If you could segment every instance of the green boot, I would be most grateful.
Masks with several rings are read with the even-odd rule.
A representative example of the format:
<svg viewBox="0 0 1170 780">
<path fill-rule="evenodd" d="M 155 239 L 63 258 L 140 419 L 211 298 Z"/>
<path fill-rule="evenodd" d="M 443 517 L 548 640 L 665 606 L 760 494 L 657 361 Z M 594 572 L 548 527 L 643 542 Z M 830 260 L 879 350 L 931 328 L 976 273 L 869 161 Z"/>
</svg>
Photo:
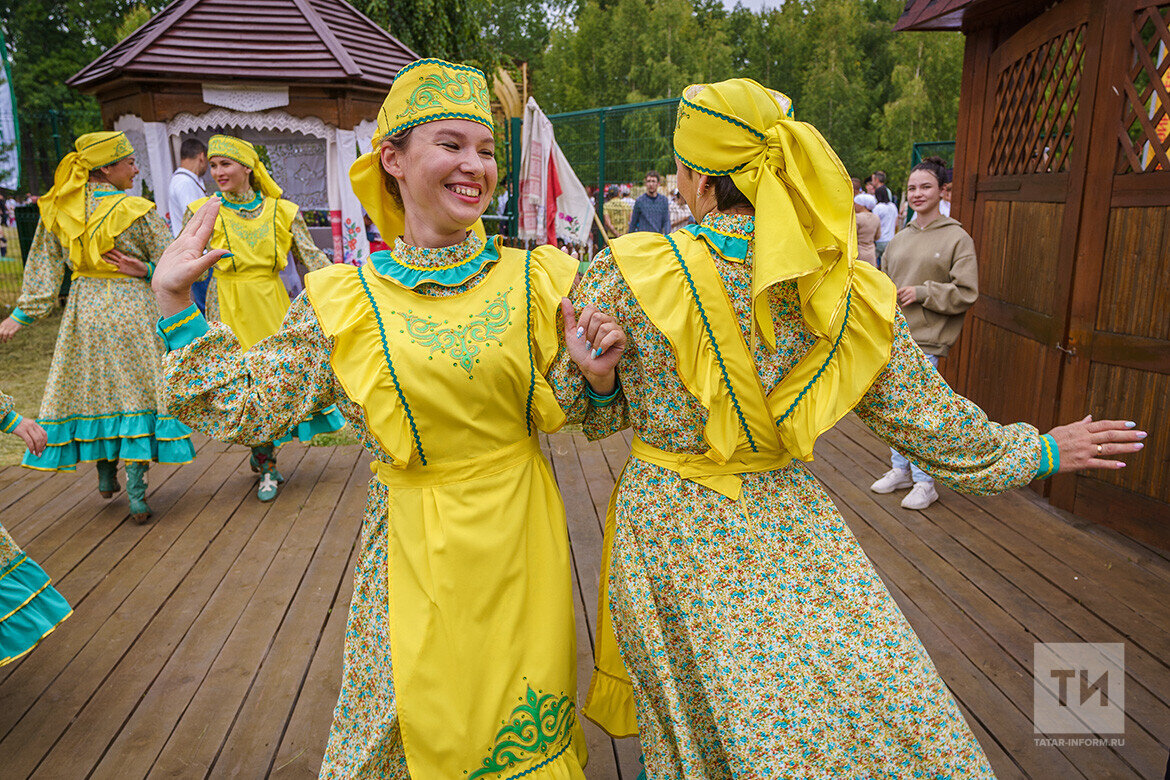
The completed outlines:
<svg viewBox="0 0 1170 780">
<path fill-rule="evenodd" d="M 104 498 L 108 499 L 120 491 L 121 487 L 117 480 L 117 461 L 99 460 L 96 464 L 98 476 L 98 486 L 99 494 Z"/>
<path fill-rule="evenodd" d="M 270 465 L 270 472 L 279 484 L 283 484 L 285 479 L 281 473 L 275 468 L 276 460 L 276 448 L 270 443 L 252 448 L 250 456 L 250 467 L 252 472 L 258 474 L 263 471 L 262 464 L 266 462 Z"/>
<path fill-rule="evenodd" d="M 135 523 L 144 524 L 152 517 L 152 511 L 146 502 L 146 476 L 149 466 L 149 462 L 126 462 L 127 490 L 130 507 L 131 518 Z"/>
</svg>

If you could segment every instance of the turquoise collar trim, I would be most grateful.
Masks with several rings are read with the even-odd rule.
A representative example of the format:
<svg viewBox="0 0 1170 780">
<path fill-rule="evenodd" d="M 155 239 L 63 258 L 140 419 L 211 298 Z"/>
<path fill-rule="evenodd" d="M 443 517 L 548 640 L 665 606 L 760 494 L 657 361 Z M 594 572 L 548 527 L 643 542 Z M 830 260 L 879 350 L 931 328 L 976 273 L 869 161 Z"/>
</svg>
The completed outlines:
<svg viewBox="0 0 1170 780">
<path fill-rule="evenodd" d="M 254 198 L 249 203 L 240 203 L 234 202 L 224 196 L 222 192 L 217 192 L 216 196 L 224 206 L 236 211 L 249 211 L 254 210 L 262 205 L 264 198 L 261 193 L 256 193 Z"/>
<path fill-rule="evenodd" d="M 372 252 L 369 257 L 369 261 L 378 275 L 391 280 L 408 289 L 414 289 L 424 283 L 436 284 L 448 287 L 456 287 L 461 286 L 489 265 L 498 261 L 500 256 L 497 239 L 486 242 L 482 250 L 459 264 L 440 268 L 425 268 L 406 265 L 396 258 L 391 250 L 384 250 Z"/>
<path fill-rule="evenodd" d="M 725 260 L 732 262 L 741 263 L 745 262 L 748 256 L 749 242 L 747 238 L 719 232 L 708 226 L 701 224 L 692 224 L 682 228 L 680 232 L 685 232 L 707 244 L 709 248 Z"/>
<path fill-rule="evenodd" d="M 122 195 L 125 193 L 123 191 L 113 190 L 95 190 L 92 195 L 97 198 L 114 195 Z"/>
</svg>

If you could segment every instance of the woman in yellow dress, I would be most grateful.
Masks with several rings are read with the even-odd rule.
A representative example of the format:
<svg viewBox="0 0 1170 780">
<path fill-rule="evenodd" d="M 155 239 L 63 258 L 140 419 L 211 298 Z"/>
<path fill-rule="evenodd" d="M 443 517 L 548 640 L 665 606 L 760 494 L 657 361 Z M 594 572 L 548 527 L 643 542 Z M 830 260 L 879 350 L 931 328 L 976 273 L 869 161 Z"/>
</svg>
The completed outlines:
<svg viewBox="0 0 1170 780">
<path fill-rule="evenodd" d="M 973 403 L 952 392 L 913 341 L 888 277 L 858 260 L 850 178 L 814 127 L 794 120 L 788 98 L 743 78 L 685 89 L 674 139 L 679 189 L 699 223 L 665 236 L 642 233 L 617 238 L 591 265 L 575 298 L 613 315 L 627 335 L 618 402 L 587 414 L 583 430 L 593 439 L 631 425 L 638 438 L 613 494 L 607 519 L 595 677 L 582 711 L 616 736 L 640 734 L 649 778 L 987 778 L 992 774 L 988 761 L 923 647 L 822 487 L 800 461 L 811 459 L 816 438 L 852 410 L 875 432 L 937 478 L 966 493 L 999 492 L 1063 470 L 1121 467 L 1118 456 L 1139 451 L 1144 434 L 1131 423 L 1086 420 L 1042 435 L 1028 424 L 996 425 Z"/>
<path fill-rule="evenodd" d="M 603 381 L 589 391 L 576 367 L 554 382 L 548 371 L 567 349 L 589 377 L 611 376 L 624 336 L 609 323 L 589 324 L 597 338 L 563 340 L 560 307 L 574 280 L 577 264 L 551 246 L 523 252 L 483 238 L 472 228 L 490 203 L 498 177 L 487 86 L 482 72 L 437 60 L 419 60 L 400 71 L 380 111 L 372 148 L 350 170 L 355 192 L 393 249 L 374 253 L 361 269 L 340 264 L 312 273 L 277 333 L 246 352 L 229 329 L 205 323 L 187 297 L 190 283 L 223 254 L 218 250 L 199 257 L 215 217 L 213 203 L 201 208 L 160 264 L 154 285 L 165 318 L 158 324 L 171 350 L 167 366 L 171 410 L 213 437 L 248 444 L 260 443 L 315 409 L 336 403 L 375 459 L 347 630 L 342 687 L 321 772 L 321 777 L 452 778 L 582 778 L 586 750 L 576 713 L 576 654 L 569 550 L 562 501 L 535 436 L 565 423 L 558 396 L 577 398 L 614 392 Z"/>
<path fill-rule="evenodd" d="M 169 228 L 150 201 L 124 193 L 138 175 L 133 148 L 122 131 L 83 134 L 57 168 L 53 187 L 37 201 L 41 216 L 25 268 L 21 295 L 11 316 L 0 324 L 0 342 L 8 341 L 21 330 L 55 311 L 64 274 L 71 273 L 72 283 L 60 326 L 38 421 L 48 432 L 48 446 L 40 453 L 26 452 L 22 465 L 39 470 L 74 471 L 79 463 L 96 462 L 99 495 L 108 499 L 121 490 L 117 477 L 117 461 L 124 460 L 130 513 L 135 522 L 144 522 L 152 516 L 146 500 L 146 476 L 150 462 L 183 464 L 195 458 L 189 430 L 161 408 L 161 343 L 153 331 L 159 313 L 148 282 L 155 263 L 172 239 Z"/>
<path fill-rule="evenodd" d="M 222 204 L 208 246 L 227 251 L 217 264 L 207 294 L 208 320 L 221 321 L 231 328 L 245 350 L 278 331 L 291 302 L 280 275 L 291 252 L 296 261 L 310 271 L 330 266 L 329 260 L 313 242 L 297 205 L 281 197 L 282 191 L 269 174 L 252 143 L 231 136 L 215 135 L 208 142 L 209 169 L 220 190 L 214 197 Z M 252 447 L 251 469 L 260 474 L 258 497 L 261 501 L 274 500 L 283 477 L 276 468 L 276 448 L 293 437 L 307 441 L 317 434 L 337 430 L 345 424 L 338 411 L 332 407 L 312 411 L 312 415 L 272 441 Z M 185 220 L 210 199 L 202 198 L 189 205 Z"/>
</svg>

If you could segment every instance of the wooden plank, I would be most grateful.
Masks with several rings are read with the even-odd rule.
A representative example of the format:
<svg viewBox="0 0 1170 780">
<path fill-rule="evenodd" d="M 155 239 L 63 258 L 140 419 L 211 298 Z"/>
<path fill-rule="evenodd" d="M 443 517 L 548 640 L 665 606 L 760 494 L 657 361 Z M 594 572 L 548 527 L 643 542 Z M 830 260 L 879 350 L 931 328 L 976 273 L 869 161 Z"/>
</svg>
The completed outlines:
<svg viewBox="0 0 1170 780">
<path fill-rule="evenodd" d="M 353 501 L 342 507 L 344 492 L 361 452 L 357 447 L 335 448 L 323 475 L 314 485 L 301 511 L 302 519 L 311 521 L 292 528 L 279 554 L 276 564 L 287 569 L 288 579 L 277 579 L 275 564 L 262 586 L 267 592 L 257 604 L 259 609 L 269 609 L 274 600 L 291 593 L 291 599 L 214 766 L 214 773 L 238 777 L 260 777 L 270 775 L 278 749 L 326 623 L 328 607 L 342 580 L 351 574 L 345 567 L 359 536 L 364 507 Z M 318 529 L 313 523 L 323 517 L 329 522 Z M 247 612 L 241 621 L 252 623 Z"/>
<path fill-rule="evenodd" d="M 129 545 L 115 533 L 78 568 L 76 576 L 100 581 L 88 598 L 76 605 L 67 631 L 58 631 L 61 640 L 39 652 L 27 678 L 5 681 L 6 699 L 20 703 L 13 714 L 28 712 L 9 730 L 7 708 L 0 721 L 7 733 L 0 745 L 0 754 L 19 744 L 18 760 L 9 765 L 15 775 L 32 768 L 24 762 L 38 763 L 70 725 L 157 612 L 176 583 L 183 579 L 182 561 L 171 561 L 169 566 L 156 566 L 189 522 L 187 517 L 176 522 L 141 526 L 125 523 L 122 536 L 132 536 L 143 544 Z M 199 462 L 188 472 L 195 478 L 205 470 L 205 464 Z M 52 707 L 36 706 L 28 709 L 33 702 L 52 701 Z M 200 480 L 196 480 L 192 489 L 200 490 Z M 168 499 L 167 504 L 173 504 L 178 495 Z M 147 576 L 155 570 L 159 579 Z M 119 563 L 110 571 L 111 560 Z M 126 555 L 132 548 L 137 555 Z"/>
<path fill-rule="evenodd" d="M 298 550 L 286 560 L 280 556 L 293 533 L 318 536 L 326 518 L 311 517 L 302 508 L 325 467 L 330 453 L 322 448 L 308 448 L 295 479 L 290 476 L 266 515 L 207 605 L 219 624 L 206 630 L 216 638 L 201 646 L 201 662 L 211 660 L 202 679 L 157 758 L 151 773 L 161 776 L 188 776 L 208 772 L 214 763 L 247 694 L 292 595 L 292 588 L 303 574 L 306 563 Z"/>
<path fill-rule="evenodd" d="M 341 672 L 350 601 L 354 590 L 353 572 L 362 550 L 360 533 L 353 541 L 353 547 L 343 576 L 328 612 L 328 618 L 320 643 L 314 653 L 308 673 L 296 701 L 296 705 L 277 751 L 271 775 L 280 778 L 316 778 L 319 773 L 332 721 L 333 710 L 338 700 L 342 677 Z M 351 475 L 338 511 L 363 516 L 367 489 L 369 456 L 363 452 Z"/>
</svg>

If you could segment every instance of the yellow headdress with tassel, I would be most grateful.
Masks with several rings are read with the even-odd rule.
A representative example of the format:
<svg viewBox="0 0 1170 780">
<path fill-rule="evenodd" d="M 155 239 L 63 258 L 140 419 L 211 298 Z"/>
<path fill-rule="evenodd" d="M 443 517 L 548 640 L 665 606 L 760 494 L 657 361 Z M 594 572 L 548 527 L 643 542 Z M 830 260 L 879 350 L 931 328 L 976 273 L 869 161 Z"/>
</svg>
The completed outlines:
<svg viewBox="0 0 1170 780">
<path fill-rule="evenodd" d="M 93 169 L 113 164 L 134 154 L 135 151 L 123 131 L 90 133 L 80 136 L 75 143 L 75 151 L 66 155 L 56 168 L 53 187 L 37 200 L 44 226 L 54 234 L 66 248 L 86 230 L 85 206 L 86 202 L 85 186 Z"/>
<path fill-rule="evenodd" d="M 447 119 L 462 119 L 478 122 L 494 130 L 486 77 L 477 69 L 436 59 L 420 59 L 406 66 L 399 71 L 378 114 L 377 129 L 371 141 L 371 151 L 361 156 L 350 168 L 350 178 L 355 193 L 384 238 L 389 241 L 403 234 L 404 218 L 403 211 L 384 186 L 380 149 L 383 140 L 405 129 L 432 121 Z M 482 224 L 478 221 L 474 228 L 483 237 Z"/>
<path fill-rule="evenodd" d="M 267 197 L 279 198 L 282 193 L 282 187 L 278 186 L 261 161 L 258 153 L 252 144 L 242 139 L 226 135 L 214 135 L 209 139 L 207 156 L 209 159 L 216 156 L 229 158 L 252 170 L 261 194 Z"/>
</svg>

